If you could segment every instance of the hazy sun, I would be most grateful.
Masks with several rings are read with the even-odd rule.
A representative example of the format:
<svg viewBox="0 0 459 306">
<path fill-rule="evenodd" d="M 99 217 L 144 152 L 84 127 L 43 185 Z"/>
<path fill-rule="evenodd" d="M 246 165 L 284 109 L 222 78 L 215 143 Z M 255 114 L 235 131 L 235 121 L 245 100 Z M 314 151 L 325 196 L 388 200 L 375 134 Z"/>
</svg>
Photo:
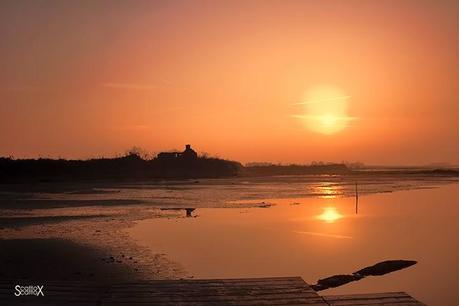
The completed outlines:
<svg viewBox="0 0 459 306">
<path fill-rule="evenodd" d="M 302 102 L 298 104 L 304 105 L 304 114 L 295 116 L 302 118 L 307 127 L 313 131 L 324 134 L 333 134 L 342 130 L 348 126 L 349 122 L 352 118 L 347 114 L 349 96 L 345 94 L 342 90 L 336 87 L 327 85 L 325 86 L 317 86 L 307 91 Z"/>
</svg>

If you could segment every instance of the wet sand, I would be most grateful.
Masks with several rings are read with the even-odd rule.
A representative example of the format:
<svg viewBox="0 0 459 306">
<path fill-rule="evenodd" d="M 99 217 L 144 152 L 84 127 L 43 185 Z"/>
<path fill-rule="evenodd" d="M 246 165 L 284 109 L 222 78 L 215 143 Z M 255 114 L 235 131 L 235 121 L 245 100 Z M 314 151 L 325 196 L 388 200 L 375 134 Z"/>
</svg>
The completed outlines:
<svg viewBox="0 0 459 306">
<path fill-rule="evenodd" d="M 11 280 L 12 287 L 20 282 L 21 284 L 36 283 L 41 281 L 44 285 L 48 281 L 54 280 L 91 281 L 102 283 L 117 281 L 125 281 L 137 278 L 134 267 L 127 265 L 123 265 L 121 260 L 128 260 L 128 258 L 117 256 L 112 259 L 102 250 L 89 246 L 76 243 L 70 240 L 60 239 L 10 239 L 8 240 L 0 240 L 0 277 L 5 280 Z"/>
<path fill-rule="evenodd" d="M 15 284 L 19 281 L 28 282 L 60 280 L 104 283 L 148 279 L 174 279 L 184 277 L 184 273 L 180 266 L 170 261 L 162 254 L 156 254 L 146 248 L 138 246 L 126 235 L 125 230 L 133 225 L 136 220 L 155 217 L 156 213 L 141 207 L 75 207 L 71 208 L 35 209 L 25 211 L 19 210 L 3 210 L 0 220 L 0 280 L 7 280 Z"/>
</svg>

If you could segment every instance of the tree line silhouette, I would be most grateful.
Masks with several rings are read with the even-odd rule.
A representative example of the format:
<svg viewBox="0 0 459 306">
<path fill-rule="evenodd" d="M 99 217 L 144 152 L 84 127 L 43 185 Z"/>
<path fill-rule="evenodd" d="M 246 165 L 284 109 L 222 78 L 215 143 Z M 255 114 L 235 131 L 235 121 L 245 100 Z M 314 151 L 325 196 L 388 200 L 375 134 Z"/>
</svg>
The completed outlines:
<svg viewBox="0 0 459 306">
<path fill-rule="evenodd" d="M 29 180 L 49 181 L 68 180 L 107 179 L 170 179 L 201 178 L 210 178 L 229 177 L 238 175 L 242 166 L 239 162 L 231 161 L 203 156 L 192 159 L 183 158 L 169 159 L 164 159 L 158 158 L 148 159 L 142 158 L 137 152 L 131 152 L 124 156 L 113 158 L 100 158 L 84 160 L 73 160 L 44 158 L 34 159 L 15 159 L 11 157 L 0 157 L 0 182 L 11 182 Z"/>
<path fill-rule="evenodd" d="M 130 150 L 125 156 L 110 158 L 96 158 L 84 160 L 53 159 L 49 158 L 27 159 L 16 159 L 12 157 L 0 157 L 0 183 L 19 183 L 27 181 L 45 181 L 102 180 L 131 180 L 220 178 L 242 176 L 304 175 L 328 174 L 377 175 L 396 175 L 459 176 L 459 171 L 455 169 L 434 169 L 424 168 L 381 170 L 370 169 L 362 170 L 349 168 L 346 164 L 336 163 L 316 163 L 309 165 L 278 165 L 266 163 L 254 163 L 244 166 L 238 162 L 202 155 L 191 158 L 185 156 L 176 158 L 166 158 L 150 157 L 137 150 Z"/>
</svg>

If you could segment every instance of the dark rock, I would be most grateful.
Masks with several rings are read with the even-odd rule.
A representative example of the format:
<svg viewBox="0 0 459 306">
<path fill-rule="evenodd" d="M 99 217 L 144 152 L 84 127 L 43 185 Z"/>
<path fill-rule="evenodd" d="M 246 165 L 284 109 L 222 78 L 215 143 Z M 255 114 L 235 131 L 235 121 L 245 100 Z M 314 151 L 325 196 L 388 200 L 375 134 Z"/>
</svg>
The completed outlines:
<svg viewBox="0 0 459 306">
<path fill-rule="evenodd" d="M 417 263 L 417 261 L 409 260 L 387 260 L 389 261 L 384 261 L 368 267 L 364 268 L 353 273 L 354 275 L 369 276 L 377 276 L 382 275 L 403 269 L 411 266 Z"/>
<path fill-rule="evenodd" d="M 355 281 L 359 280 L 364 277 L 362 276 L 353 274 L 351 275 L 336 275 L 322 279 L 318 280 L 317 284 L 312 286 L 313 289 L 317 291 L 323 290 L 336 287 Z"/>
</svg>

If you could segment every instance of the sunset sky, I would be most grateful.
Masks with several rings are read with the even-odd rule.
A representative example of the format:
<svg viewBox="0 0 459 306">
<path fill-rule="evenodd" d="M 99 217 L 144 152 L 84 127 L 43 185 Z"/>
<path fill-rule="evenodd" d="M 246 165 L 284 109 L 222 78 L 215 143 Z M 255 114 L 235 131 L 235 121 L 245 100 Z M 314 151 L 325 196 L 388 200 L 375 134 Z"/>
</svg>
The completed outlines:
<svg viewBox="0 0 459 306">
<path fill-rule="evenodd" d="M 0 156 L 85 158 L 116 155 L 135 145 L 152 152 L 181 148 L 188 142 L 198 151 L 244 162 L 257 161 L 308 163 L 314 160 L 331 161 L 360 161 L 369 164 L 425 164 L 433 162 L 459 163 L 459 1 L 133 1 L 19 1 L 0 1 Z"/>
</svg>

